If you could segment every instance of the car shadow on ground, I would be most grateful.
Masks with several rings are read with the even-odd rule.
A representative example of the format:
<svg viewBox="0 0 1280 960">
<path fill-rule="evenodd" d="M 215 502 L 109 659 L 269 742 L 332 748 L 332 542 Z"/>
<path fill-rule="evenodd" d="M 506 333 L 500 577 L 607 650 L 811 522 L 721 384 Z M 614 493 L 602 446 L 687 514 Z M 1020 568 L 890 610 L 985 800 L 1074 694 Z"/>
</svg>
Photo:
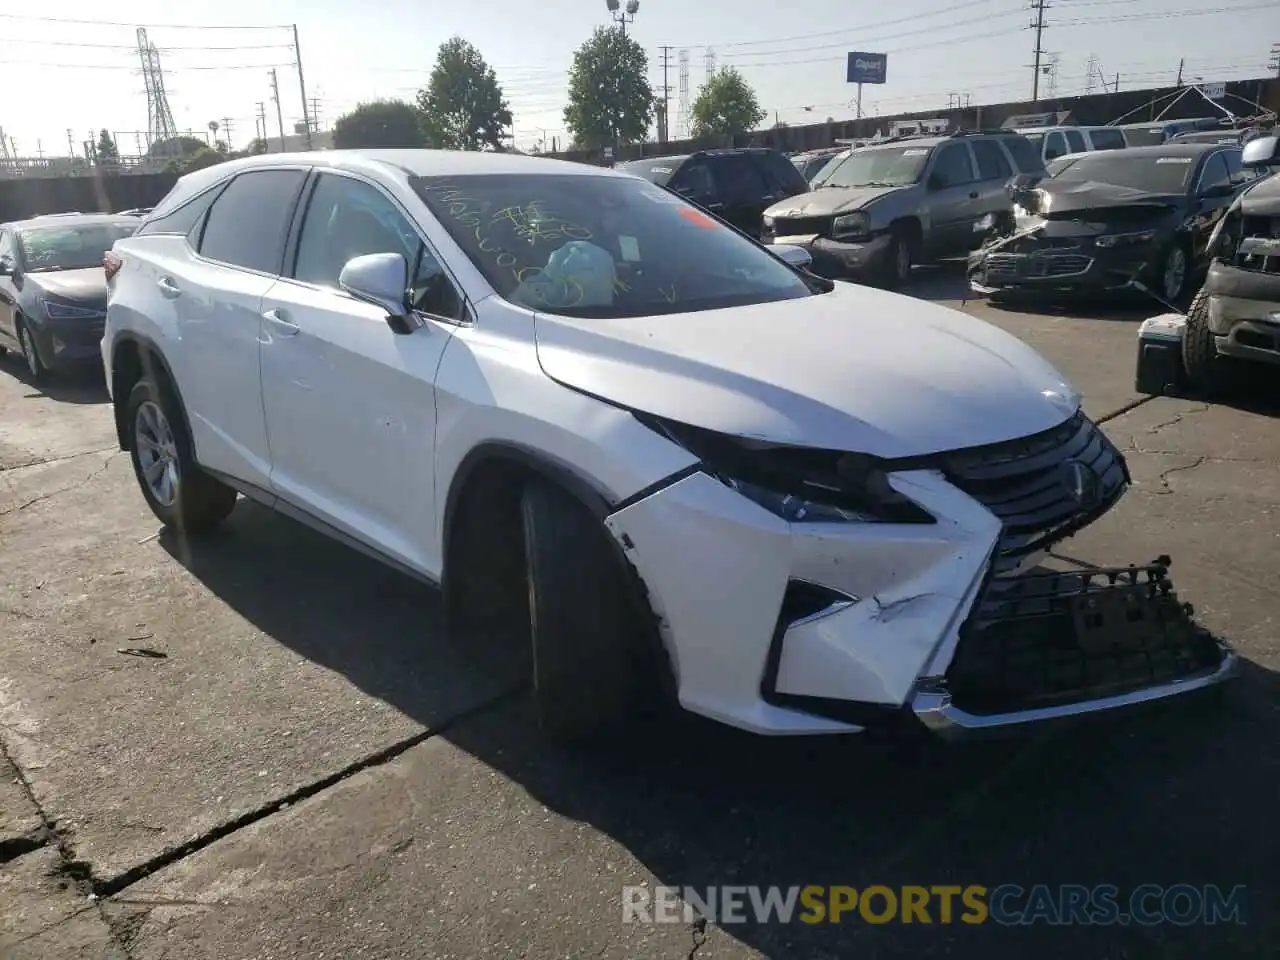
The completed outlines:
<svg viewBox="0 0 1280 960">
<path fill-rule="evenodd" d="M 38 385 L 32 383 L 29 372 L 22 357 L 12 351 L 0 359 L 0 372 L 20 381 L 29 387 L 28 397 L 44 396 L 59 402 L 78 404 L 99 404 L 109 402 L 110 398 L 107 392 L 103 373 L 99 367 L 89 366 L 78 370 L 62 371 L 47 376 L 44 382 Z"/>
<path fill-rule="evenodd" d="M 1107 718 L 1066 732 L 962 747 L 911 747 L 861 738 L 758 738 L 691 716 L 648 721 L 590 750 L 551 747 L 537 735 L 526 696 L 496 696 L 494 707 L 455 724 L 425 678 L 442 652 L 463 653 L 478 680 L 509 691 L 523 689 L 523 656 L 492 641 L 444 639 L 439 593 L 252 503 L 241 502 L 223 534 L 197 546 L 162 536 L 161 543 L 210 589 L 278 643 L 344 676 L 366 693 L 443 732 L 449 741 L 525 788 L 538 803 L 613 837 L 665 885 L 700 888 L 716 885 L 961 885 L 1114 884 L 1125 895 L 1139 884 L 1247 886 L 1247 925 L 1057 926 L 1042 923 L 1013 930 L 1002 924 L 944 923 L 935 906 L 931 924 L 870 924 L 854 913 L 834 924 L 722 924 L 724 934 L 772 958 L 957 956 L 1105 957 L 1260 956 L 1271 950 L 1280 931 L 1274 864 L 1280 861 L 1275 802 L 1280 767 L 1280 678 L 1249 662 L 1223 702 L 1179 703 L 1135 717 Z M 643 879 L 618 873 L 619 923 L 623 886 Z M 695 921 L 690 932 L 692 947 L 703 933 Z"/>
</svg>

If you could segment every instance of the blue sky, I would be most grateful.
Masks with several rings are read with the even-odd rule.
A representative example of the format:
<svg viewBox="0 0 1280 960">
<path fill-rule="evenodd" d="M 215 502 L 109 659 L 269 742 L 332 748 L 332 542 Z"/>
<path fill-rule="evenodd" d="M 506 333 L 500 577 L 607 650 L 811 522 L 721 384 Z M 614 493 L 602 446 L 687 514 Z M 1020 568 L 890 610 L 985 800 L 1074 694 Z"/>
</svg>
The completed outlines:
<svg viewBox="0 0 1280 960">
<path fill-rule="evenodd" d="M 148 122 L 134 34 L 141 24 L 160 51 L 170 103 L 179 128 L 205 131 L 210 120 L 232 120 L 232 140 L 240 146 L 254 135 L 257 104 L 264 101 L 273 134 L 277 123 L 267 70 L 277 66 L 285 127 L 302 117 L 290 24 L 298 26 L 308 97 L 319 99 L 322 127 L 364 99 L 412 96 L 428 76 L 438 45 L 456 33 L 473 42 L 496 69 L 514 110 L 517 144 L 565 136 L 561 114 L 571 52 L 598 26 L 609 22 L 604 0 L 488 0 L 466 3 L 423 3 L 418 0 L 217 0 L 193 0 L 181 5 L 152 0 L 115 4 L 77 0 L 51 0 L 17 15 L 0 12 L 0 79 L 7 94 L 0 110 L 0 124 L 23 155 L 67 155 L 69 127 L 77 145 L 98 127 L 120 132 L 121 151 L 129 154 Z M 772 119 L 795 123 L 853 116 L 853 89 L 844 81 L 844 56 L 848 49 L 888 53 L 888 83 L 863 89 L 863 109 L 869 115 L 945 107 L 950 93 L 968 95 L 976 105 L 1029 97 L 1033 41 L 1029 0 L 903 0 L 894 4 L 852 0 L 814 0 L 790 6 L 771 0 L 643 0 L 630 32 L 650 55 L 652 83 L 662 84 L 660 46 L 669 45 L 673 135 L 677 133 L 679 50 L 688 50 L 690 98 L 705 77 L 707 53 L 742 70 Z M 1091 57 L 1110 82 L 1119 73 L 1122 90 L 1172 83 L 1182 57 L 1185 77 L 1213 81 L 1266 75 L 1270 44 L 1280 40 L 1280 3 L 1255 0 L 1111 0 L 1051 0 L 1043 44 L 1057 59 L 1057 90 L 1062 96 L 1084 92 Z"/>
</svg>

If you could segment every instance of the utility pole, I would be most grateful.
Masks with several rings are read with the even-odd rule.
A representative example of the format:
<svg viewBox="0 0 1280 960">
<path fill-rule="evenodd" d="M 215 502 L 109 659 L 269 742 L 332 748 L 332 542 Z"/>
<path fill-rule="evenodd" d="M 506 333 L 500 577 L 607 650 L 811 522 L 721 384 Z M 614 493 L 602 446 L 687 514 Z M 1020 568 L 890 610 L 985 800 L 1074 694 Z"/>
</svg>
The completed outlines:
<svg viewBox="0 0 1280 960">
<path fill-rule="evenodd" d="M 233 124 L 232 119 L 225 116 L 222 120 L 222 126 L 223 138 L 229 152 L 233 149 L 232 142 L 232 132 Z"/>
<path fill-rule="evenodd" d="M 1180 88 L 1183 85 L 1182 82 L 1185 60 L 1184 58 L 1180 58 L 1175 85 L 1175 86 Z"/>
<path fill-rule="evenodd" d="M 281 146 L 281 152 L 286 152 L 287 148 L 283 123 L 282 108 L 280 100 L 278 84 L 278 77 L 276 68 L 272 68 L 269 72 L 272 90 L 272 98 L 275 102 L 278 122 L 278 128 Z"/>
<path fill-rule="evenodd" d="M 321 126 L 320 121 L 320 115 L 321 111 L 319 98 L 312 97 L 310 101 L 311 109 L 310 117 L 312 126 L 316 132 L 319 132 Z"/>
<path fill-rule="evenodd" d="M 257 107 L 257 114 L 255 120 L 255 128 L 258 138 L 261 139 L 264 145 L 268 142 L 268 135 L 266 115 L 264 102 L 258 102 Z"/>
<path fill-rule="evenodd" d="M 1113 92 L 1118 93 L 1120 81 L 1120 74 L 1117 72 L 1115 76 Z"/>
<path fill-rule="evenodd" d="M 669 57 L 672 47 L 664 45 L 660 48 L 662 52 L 662 69 L 663 73 L 662 98 L 662 108 L 659 127 L 659 143 L 666 143 L 669 138 L 669 88 L 668 79 Z"/>
<path fill-rule="evenodd" d="M 304 78 L 302 57 L 301 57 L 297 25 L 293 24 L 292 28 L 303 115 L 303 122 L 308 150 L 312 150 L 312 125 L 308 113 L 308 103 Z"/>
<path fill-rule="evenodd" d="M 1033 87 L 1032 102 L 1038 102 L 1039 96 L 1039 86 L 1041 70 L 1041 58 L 1045 52 L 1042 47 L 1042 33 L 1045 26 L 1045 13 L 1048 8 L 1047 0 L 1032 0 L 1031 8 L 1036 16 L 1031 25 L 1035 32 L 1034 62 L 1033 67 Z"/>
<path fill-rule="evenodd" d="M 67 128 L 68 143 L 69 149 L 69 156 L 74 160 L 76 156 L 74 137 L 72 128 Z"/>
</svg>

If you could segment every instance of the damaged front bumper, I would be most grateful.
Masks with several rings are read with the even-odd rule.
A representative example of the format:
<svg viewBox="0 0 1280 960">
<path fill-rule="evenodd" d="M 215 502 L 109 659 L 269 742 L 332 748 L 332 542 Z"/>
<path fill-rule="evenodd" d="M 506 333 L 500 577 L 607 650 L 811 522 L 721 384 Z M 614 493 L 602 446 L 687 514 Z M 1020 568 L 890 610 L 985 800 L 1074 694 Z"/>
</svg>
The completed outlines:
<svg viewBox="0 0 1280 960">
<path fill-rule="evenodd" d="M 1214 687 L 1234 674 L 1237 664 L 1236 654 L 1193 621 L 1191 606 L 1180 602 L 1168 577 L 1168 557 L 1146 566 L 1042 573 L 992 582 L 966 624 L 955 655 L 943 675 L 921 678 L 911 704 L 914 712 L 928 728 L 947 738 L 964 737 L 1077 718 L 1085 715 L 1148 704 Z"/>
<path fill-rule="evenodd" d="M 1216 338 L 1217 353 L 1229 357 L 1280 365 L 1280 269 L 1249 269 L 1216 260 L 1210 267 L 1204 288 L 1208 301 L 1208 326 Z M 1257 240 L 1250 238 L 1241 242 L 1239 255 L 1248 258 L 1255 248 L 1265 243 L 1273 252 L 1261 262 L 1280 265 L 1280 240 Z"/>
<path fill-rule="evenodd" d="M 891 485 L 937 519 L 934 524 L 848 523 L 788 523 L 704 472 L 684 476 L 607 517 L 606 525 L 643 581 L 674 671 L 679 701 L 686 709 L 756 733 L 781 734 L 857 732 L 872 727 L 924 726 L 948 735 L 1102 710 L 1185 692 L 1230 673 L 1230 654 L 1198 632 L 1160 574 L 1149 588 L 1121 582 L 1125 567 L 1110 584 L 1073 590 L 1083 574 L 1043 574 L 1035 566 L 1046 548 L 1097 519 L 1117 502 L 1129 481 L 1123 458 L 1089 419 L 1080 414 L 1036 437 L 941 456 L 938 467 L 890 473 Z M 1028 685 L 1025 676 L 1052 663 L 1065 680 Z M 1114 666 L 1099 659 L 1104 645 L 1111 644 Z M 1138 677 L 1137 655 L 1151 668 Z"/>
<path fill-rule="evenodd" d="M 1062 236 L 1044 236 L 1045 225 L 1061 226 L 1056 221 L 1043 221 L 1036 225 L 990 241 L 968 256 L 967 275 L 971 290 L 984 295 L 1019 292 L 1059 293 L 1116 291 L 1135 288 L 1152 270 L 1163 248 L 1159 238 L 1107 247 L 1099 246 L 1092 235 Z"/>
<path fill-rule="evenodd" d="M 788 236 L 779 236 L 766 240 L 767 243 L 803 246 L 808 249 L 813 259 L 810 269 L 818 275 L 833 279 L 870 277 L 883 268 L 890 254 L 891 235 L 885 232 L 860 241 L 841 241 L 818 235 Z"/>
</svg>

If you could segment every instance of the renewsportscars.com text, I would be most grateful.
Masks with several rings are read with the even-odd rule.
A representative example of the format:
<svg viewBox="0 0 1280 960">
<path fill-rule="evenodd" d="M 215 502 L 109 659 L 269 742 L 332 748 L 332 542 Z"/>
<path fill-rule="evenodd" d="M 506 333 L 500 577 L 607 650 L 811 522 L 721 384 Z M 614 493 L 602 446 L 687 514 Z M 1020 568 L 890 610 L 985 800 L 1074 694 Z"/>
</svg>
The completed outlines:
<svg viewBox="0 0 1280 960">
<path fill-rule="evenodd" d="M 626 886 L 621 893 L 624 923 L 690 923 L 700 916 L 716 924 L 798 922 L 809 924 L 856 922 L 872 924 L 998 924 L 1011 926 L 1042 925 L 1205 925 L 1246 923 L 1246 887 L 1236 886 L 1227 891 L 1215 886 L 1142 884 L 1125 893 L 1113 885 L 1035 885 L 1028 888 L 1008 883 L 993 887 L 980 885 L 884 886 L 725 886 L 701 888 L 666 886 Z"/>
</svg>

